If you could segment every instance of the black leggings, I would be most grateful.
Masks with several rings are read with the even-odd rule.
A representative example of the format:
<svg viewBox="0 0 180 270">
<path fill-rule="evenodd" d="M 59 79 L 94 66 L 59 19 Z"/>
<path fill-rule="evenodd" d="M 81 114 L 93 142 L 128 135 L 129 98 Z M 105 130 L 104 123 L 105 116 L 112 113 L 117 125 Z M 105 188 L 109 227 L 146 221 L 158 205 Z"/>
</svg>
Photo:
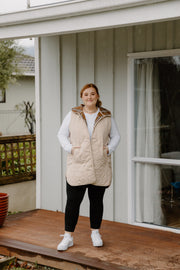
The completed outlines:
<svg viewBox="0 0 180 270">
<path fill-rule="evenodd" d="M 89 185 L 76 186 L 72 186 L 67 183 L 66 189 L 67 193 L 67 201 L 65 211 L 65 231 L 72 232 L 74 232 L 78 219 L 80 206 L 84 196 L 87 187 L 88 191 L 88 195 L 90 203 L 90 225 L 92 229 L 99 229 L 101 225 L 103 214 L 103 199 L 106 187 L 101 186 Z"/>
</svg>

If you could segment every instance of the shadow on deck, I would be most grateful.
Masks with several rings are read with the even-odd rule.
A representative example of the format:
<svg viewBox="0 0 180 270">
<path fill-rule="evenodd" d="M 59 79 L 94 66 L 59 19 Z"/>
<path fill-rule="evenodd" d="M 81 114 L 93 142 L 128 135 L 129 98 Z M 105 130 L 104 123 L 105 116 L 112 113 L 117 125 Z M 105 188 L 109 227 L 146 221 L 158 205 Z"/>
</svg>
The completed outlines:
<svg viewBox="0 0 180 270">
<path fill-rule="evenodd" d="M 6 220 L 4 225 L 0 230 L 0 254 L 10 256 L 15 256 L 20 259 L 41 264 L 60 269 L 67 270 L 81 270 L 90 269 L 115 270 L 122 269 L 126 270 L 131 269 L 142 269 L 147 270 L 151 269 L 166 270 L 176 270 L 180 269 L 180 235 L 178 234 L 165 231 L 148 229 L 116 222 L 107 221 L 103 221 L 101 231 L 103 238 L 104 246 L 100 248 L 93 247 L 91 243 L 89 227 L 89 219 L 85 217 L 80 217 L 78 223 L 74 237 L 74 246 L 65 252 L 60 252 L 56 251 L 57 244 L 61 241 L 59 235 L 63 233 L 64 221 L 64 214 L 60 212 L 56 212 L 44 210 L 35 210 L 10 216 Z"/>
</svg>

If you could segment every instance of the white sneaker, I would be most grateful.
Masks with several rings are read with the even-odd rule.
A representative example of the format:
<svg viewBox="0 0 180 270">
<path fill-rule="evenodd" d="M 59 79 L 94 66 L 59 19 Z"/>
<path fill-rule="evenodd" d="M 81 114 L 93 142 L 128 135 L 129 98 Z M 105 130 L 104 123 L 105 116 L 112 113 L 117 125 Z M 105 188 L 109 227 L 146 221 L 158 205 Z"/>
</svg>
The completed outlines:
<svg viewBox="0 0 180 270">
<path fill-rule="evenodd" d="M 60 251 L 64 251 L 68 249 L 68 248 L 73 246 L 73 237 L 69 234 L 63 234 L 65 235 L 61 235 L 59 236 L 64 236 L 62 241 L 61 241 L 57 247 L 57 250 Z"/>
<path fill-rule="evenodd" d="M 101 238 L 101 235 L 99 234 L 99 230 L 93 230 L 91 234 L 91 238 L 92 240 L 93 246 L 98 247 L 103 246 L 103 242 Z"/>
</svg>

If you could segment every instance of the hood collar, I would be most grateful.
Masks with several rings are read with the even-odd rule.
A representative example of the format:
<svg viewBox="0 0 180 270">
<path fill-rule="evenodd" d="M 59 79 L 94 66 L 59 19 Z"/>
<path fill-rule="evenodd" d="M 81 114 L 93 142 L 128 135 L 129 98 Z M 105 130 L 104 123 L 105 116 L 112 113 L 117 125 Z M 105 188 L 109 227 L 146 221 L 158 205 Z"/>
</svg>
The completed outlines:
<svg viewBox="0 0 180 270">
<path fill-rule="evenodd" d="M 99 114 L 98 112 L 95 122 L 95 126 L 96 124 L 99 120 L 100 120 L 105 117 L 111 117 L 111 112 L 108 110 L 102 107 L 99 107 Z M 77 114 L 80 115 L 86 122 L 86 118 L 84 113 L 83 110 L 84 105 L 82 103 L 80 106 L 72 108 L 72 111 Z"/>
</svg>

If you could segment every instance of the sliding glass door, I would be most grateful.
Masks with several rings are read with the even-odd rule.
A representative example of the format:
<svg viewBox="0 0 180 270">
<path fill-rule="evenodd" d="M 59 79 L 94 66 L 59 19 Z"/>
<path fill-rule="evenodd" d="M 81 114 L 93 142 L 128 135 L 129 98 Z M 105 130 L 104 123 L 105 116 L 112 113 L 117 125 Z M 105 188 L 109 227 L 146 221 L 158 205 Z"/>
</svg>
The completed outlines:
<svg viewBox="0 0 180 270">
<path fill-rule="evenodd" d="M 180 56 L 170 56 L 168 57 L 140 58 L 134 60 L 134 123 L 134 156 L 133 160 L 135 165 L 135 222 L 160 225 L 169 227 L 180 228 L 180 137 Z"/>
</svg>

